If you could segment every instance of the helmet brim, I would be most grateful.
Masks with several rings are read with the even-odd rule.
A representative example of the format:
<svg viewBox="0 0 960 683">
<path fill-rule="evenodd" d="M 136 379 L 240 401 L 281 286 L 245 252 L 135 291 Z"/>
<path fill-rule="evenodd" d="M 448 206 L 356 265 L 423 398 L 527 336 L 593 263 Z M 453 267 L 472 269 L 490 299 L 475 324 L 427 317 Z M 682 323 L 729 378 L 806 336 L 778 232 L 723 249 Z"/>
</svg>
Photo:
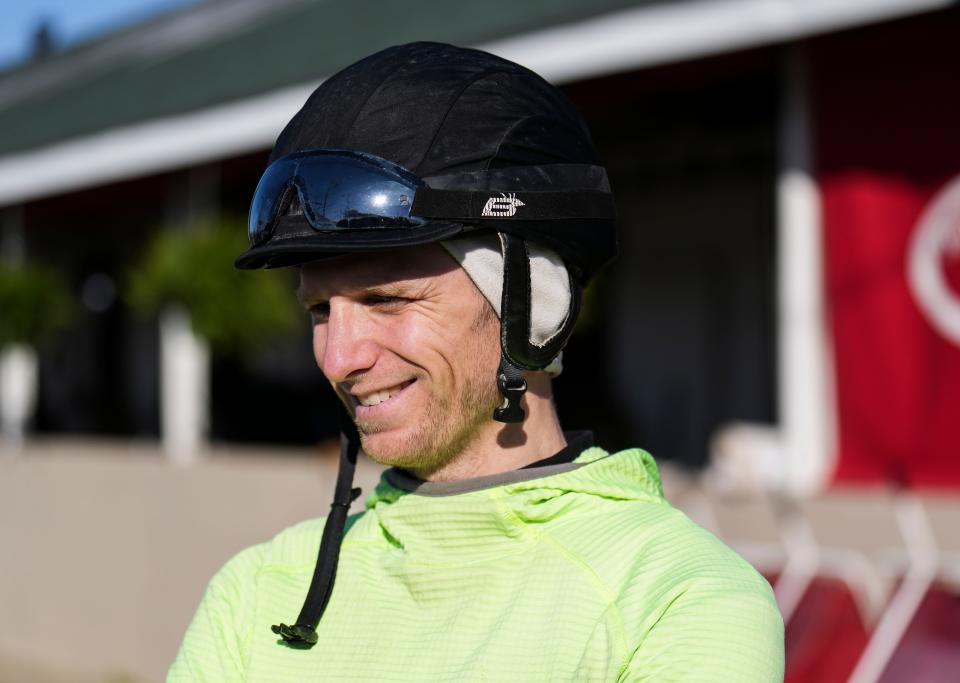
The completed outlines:
<svg viewBox="0 0 960 683">
<path fill-rule="evenodd" d="M 275 236 L 262 246 L 250 248 L 237 257 L 234 264 L 236 268 L 247 270 L 292 266 L 320 259 L 330 255 L 425 245 L 453 237 L 464 231 L 465 227 L 462 223 L 431 223 L 416 227 L 318 231 L 305 235 L 301 232 L 295 236 L 285 237 Z"/>
</svg>

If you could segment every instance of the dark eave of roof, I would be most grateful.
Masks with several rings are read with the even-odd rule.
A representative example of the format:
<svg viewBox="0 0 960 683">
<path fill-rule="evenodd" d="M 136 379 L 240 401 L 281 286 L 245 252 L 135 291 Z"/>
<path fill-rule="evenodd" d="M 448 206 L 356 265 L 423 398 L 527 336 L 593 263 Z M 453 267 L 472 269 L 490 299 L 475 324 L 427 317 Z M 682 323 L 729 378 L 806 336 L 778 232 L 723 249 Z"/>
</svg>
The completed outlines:
<svg viewBox="0 0 960 683">
<path fill-rule="evenodd" d="M 525 65 L 557 83 L 571 83 L 607 75 L 764 46 L 800 41 L 817 35 L 931 11 L 956 11 L 956 0 L 542 0 L 476 2 L 472 0 L 209 0 L 201 4 L 82 45 L 53 57 L 0 74 L 0 207 L 265 150 L 319 81 L 361 57 L 389 45 L 418 40 L 437 40 L 482 48 Z"/>
<path fill-rule="evenodd" d="M 0 74 L 0 156 L 45 146 L 56 142 L 158 118 L 187 113 L 295 84 L 317 81 L 361 57 L 385 46 L 418 40 L 438 40 L 466 45 L 475 45 L 641 5 L 652 4 L 649 0 L 488 0 L 482 3 L 427 0 L 211 0 Z"/>
</svg>

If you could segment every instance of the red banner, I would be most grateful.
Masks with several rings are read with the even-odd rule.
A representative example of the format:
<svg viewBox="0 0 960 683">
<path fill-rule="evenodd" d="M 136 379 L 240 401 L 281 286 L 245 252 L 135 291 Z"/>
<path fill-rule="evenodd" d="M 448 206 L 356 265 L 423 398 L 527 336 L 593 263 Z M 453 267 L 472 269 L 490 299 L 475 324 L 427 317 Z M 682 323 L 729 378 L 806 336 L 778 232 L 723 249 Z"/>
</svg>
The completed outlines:
<svg viewBox="0 0 960 683">
<path fill-rule="evenodd" d="M 823 204 L 826 292 L 833 337 L 839 431 L 839 450 L 835 478 L 847 481 L 894 481 L 913 486 L 960 486 L 960 90 L 956 81 L 960 66 L 951 35 L 960 35 L 955 13 L 949 21 L 901 23 L 855 34 L 838 35 L 812 45 L 812 98 L 817 142 L 818 178 Z"/>
</svg>

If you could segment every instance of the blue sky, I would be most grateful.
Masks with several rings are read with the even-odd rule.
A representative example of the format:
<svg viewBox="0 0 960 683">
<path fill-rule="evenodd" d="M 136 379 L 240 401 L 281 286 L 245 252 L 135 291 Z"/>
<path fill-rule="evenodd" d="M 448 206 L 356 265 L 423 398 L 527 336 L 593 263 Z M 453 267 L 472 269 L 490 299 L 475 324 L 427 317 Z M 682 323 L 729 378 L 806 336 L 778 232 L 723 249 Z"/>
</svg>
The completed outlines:
<svg viewBox="0 0 960 683">
<path fill-rule="evenodd" d="M 68 45 L 188 4 L 195 4 L 200 0 L 3 0 L 0 27 L 0 69 L 10 66 L 24 59 L 29 52 L 33 34 L 39 22 L 44 19 L 50 20 L 57 45 Z"/>
</svg>

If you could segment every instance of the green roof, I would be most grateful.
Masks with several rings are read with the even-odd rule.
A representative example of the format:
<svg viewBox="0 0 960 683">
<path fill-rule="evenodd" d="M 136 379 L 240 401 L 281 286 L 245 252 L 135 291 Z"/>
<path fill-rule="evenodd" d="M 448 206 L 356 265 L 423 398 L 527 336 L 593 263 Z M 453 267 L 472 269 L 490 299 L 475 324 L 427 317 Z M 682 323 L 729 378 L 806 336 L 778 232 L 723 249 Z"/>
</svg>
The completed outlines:
<svg viewBox="0 0 960 683">
<path fill-rule="evenodd" d="M 0 156 L 136 123 L 186 113 L 276 90 L 285 86 L 319 80 L 363 56 L 390 45 L 419 40 L 436 40 L 464 45 L 478 45 L 543 28 L 565 24 L 647 3 L 643 0 L 545 0 L 466 2 L 427 0 L 400 2 L 393 0 L 289 0 L 266 3 L 261 0 L 212 0 L 119 32 L 53 56 L 0 73 Z"/>
</svg>

